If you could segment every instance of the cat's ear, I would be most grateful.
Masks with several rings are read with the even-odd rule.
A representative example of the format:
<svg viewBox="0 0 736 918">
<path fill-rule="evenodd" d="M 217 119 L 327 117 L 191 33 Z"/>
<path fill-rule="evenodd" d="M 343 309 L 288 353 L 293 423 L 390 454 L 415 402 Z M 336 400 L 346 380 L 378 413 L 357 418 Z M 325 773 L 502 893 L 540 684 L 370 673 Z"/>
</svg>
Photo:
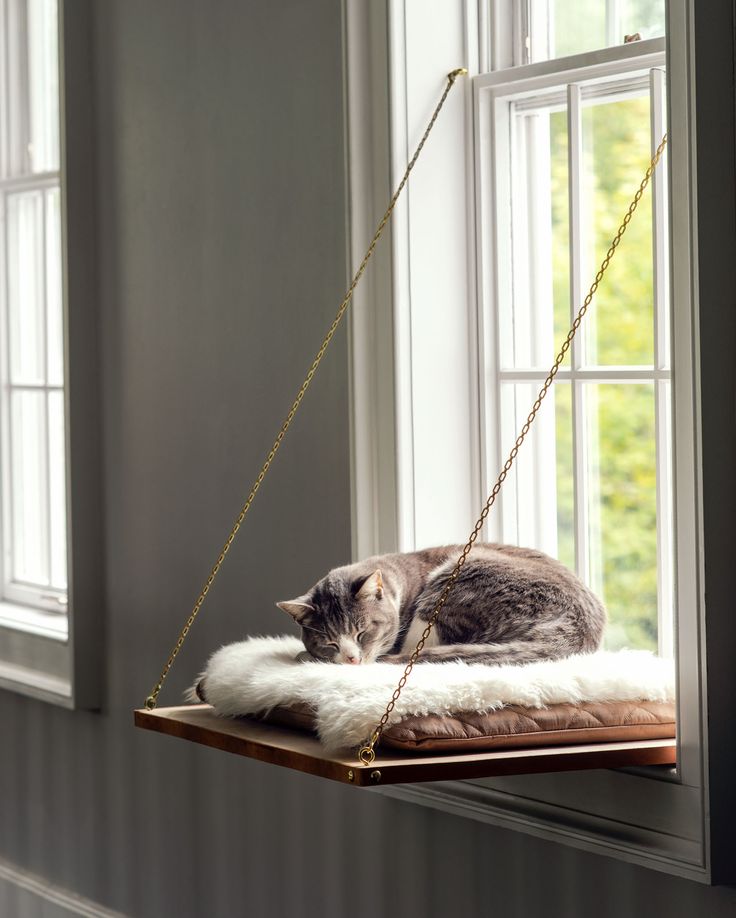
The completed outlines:
<svg viewBox="0 0 736 918">
<path fill-rule="evenodd" d="M 381 571 L 378 569 L 366 579 L 356 594 L 358 598 L 381 598 L 383 590 L 383 583 Z"/>
<path fill-rule="evenodd" d="M 298 623 L 310 612 L 314 611 L 314 607 L 306 601 L 306 597 L 300 597 L 297 599 L 289 601 L 277 602 L 276 605 L 281 609 L 286 612 Z"/>
</svg>

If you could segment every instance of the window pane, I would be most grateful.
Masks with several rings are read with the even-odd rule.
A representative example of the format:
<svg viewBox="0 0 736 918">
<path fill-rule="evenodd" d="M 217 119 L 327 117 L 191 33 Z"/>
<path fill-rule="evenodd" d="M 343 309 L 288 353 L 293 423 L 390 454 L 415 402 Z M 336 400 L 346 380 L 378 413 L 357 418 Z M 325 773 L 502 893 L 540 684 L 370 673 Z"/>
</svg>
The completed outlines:
<svg viewBox="0 0 736 918">
<path fill-rule="evenodd" d="M 64 382 L 62 287 L 60 193 L 59 188 L 53 188 L 46 192 L 46 287 L 48 384 L 62 386 Z"/>
<path fill-rule="evenodd" d="M 570 292 L 569 212 L 569 191 L 567 109 L 550 114 L 551 211 L 552 230 L 551 237 L 553 277 L 554 329 L 555 352 L 566 337 L 571 323 Z"/>
<path fill-rule="evenodd" d="M 572 394 L 570 384 L 557 382 L 553 387 L 555 398 L 555 480 L 557 496 L 557 550 L 556 557 L 570 569 L 575 571 L 575 520 L 574 487 L 573 429 Z"/>
<path fill-rule="evenodd" d="M 554 385 L 548 394 L 506 480 L 502 493 L 502 522 L 503 540 L 527 547 L 533 547 L 548 552 L 574 569 L 572 459 L 572 416 L 569 384 L 560 383 Z M 541 383 L 504 383 L 501 387 L 502 461 L 506 459 L 538 393 Z"/>
<path fill-rule="evenodd" d="M 18 391 L 11 393 L 11 444 L 12 508 L 12 552 L 14 564 L 13 579 L 41 585 L 48 584 L 47 473 L 46 425 L 45 394 L 41 392 Z"/>
<path fill-rule="evenodd" d="M 650 159 L 649 97 L 644 96 L 601 104 L 586 104 L 582 111 L 583 150 L 582 229 L 583 251 L 583 287 L 587 289 L 626 211 Z M 588 366 L 654 365 L 653 252 L 651 188 L 643 197 L 606 275 L 583 327 L 584 361 Z"/>
<path fill-rule="evenodd" d="M 639 33 L 642 40 L 665 36 L 666 11 L 665 0 L 619 0 L 618 6 L 619 10 L 618 20 L 613 22 L 619 26 L 619 32 L 622 41 L 624 36 Z"/>
<path fill-rule="evenodd" d="M 590 576 L 590 585 L 605 601 L 609 614 L 606 642 L 607 648 L 640 647 L 657 650 L 657 545 L 655 411 L 653 383 L 638 384 L 583 384 L 587 440 Z"/>
<path fill-rule="evenodd" d="M 0 37 L 4 46 L 3 70 L 7 83 L 7 96 L 5 100 L 5 156 L 3 160 L 4 175 L 17 176 L 50 171 L 58 171 L 60 162 L 58 26 L 58 0 L 14 0 L 1 5 L 5 12 Z"/>
<path fill-rule="evenodd" d="M 28 63 L 30 126 L 29 152 L 32 172 L 53 171 L 59 170 L 59 116 L 57 0 L 27 0 L 28 22 Z"/>
<path fill-rule="evenodd" d="M 625 43 L 625 36 L 638 33 L 643 40 L 663 36 L 665 32 L 665 0 L 609 0 L 592 3 L 588 0 L 549 0 L 550 23 L 546 24 L 543 17 L 532 16 L 531 28 L 544 29 L 547 25 L 549 38 L 542 46 L 547 45 L 549 52 L 546 56 L 557 58 Z M 532 47 L 539 47 L 539 40 L 532 40 Z M 534 0 L 532 6 L 542 5 L 541 0 Z"/>
<path fill-rule="evenodd" d="M 567 56 L 598 48 L 606 47 L 606 4 L 600 1 L 592 3 L 588 0 L 553 0 L 550 4 L 552 45 L 550 56 L 554 58 Z"/>
<path fill-rule="evenodd" d="M 49 452 L 50 554 L 50 582 L 53 587 L 63 590 L 67 587 L 66 518 L 65 450 L 64 397 L 62 391 L 49 392 Z"/>
<path fill-rule="evenodd" d="M 43 383 L 45 379 L 45 358 L 43 258 L 43 200 L 40 192 L 9 195 L 7 199 L 8 303 L 9 312 L 10 372 L 12 383 Z"/>
<path fill-rule="evenodd" d="M 503 368 L 544 368 L 549 366 L 570 325 L 569 286 L 569 250 L 567 132 L 565 111 L 542 110 L 515 112 L 512 129 L 512 151 L 513 163 L 509 213 L 510 225 L 501 219 L 498 233 L 507 233 L 511 243 L 511 260 L 509 276 L 502 279 L 502 297 L 499 321 L 500 351 Z"/>
</svg>

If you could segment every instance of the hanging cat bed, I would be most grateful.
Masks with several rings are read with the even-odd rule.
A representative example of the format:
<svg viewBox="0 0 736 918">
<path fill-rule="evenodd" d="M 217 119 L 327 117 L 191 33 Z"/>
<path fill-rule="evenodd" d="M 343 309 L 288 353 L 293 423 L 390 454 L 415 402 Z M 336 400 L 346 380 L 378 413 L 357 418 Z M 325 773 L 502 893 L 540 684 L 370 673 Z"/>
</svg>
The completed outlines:
<svg viewBox="0 0 736 918">
<path fill-rule="evenodd" d="M 297 412 L 457 77 L 468 73 L 463 68 L 450 73 L 439 102 L 359 266 L 193 608 L 143 709 L 135 710 L 135 725 L 270 763 L 359 786 L 633 765 L 671 765 L 676 762 L 673 664 L 644 652 L 587 655 L 510 667 L 459 663 L 424 664 L 413 674 L 415 664 L 436 623 L 623 236 L 666 146 L 666 134 L 656 151 L 493 488 L 406 665 L 377 663 L 356 667 L 295 661 L 304 646 L 295 638 L 250 640 L 215 653 L 196 689 L 202 704 L 157 708 L 160 691 Z M 402 693 L 411 676 L 413 691 Z"/>
</svg>

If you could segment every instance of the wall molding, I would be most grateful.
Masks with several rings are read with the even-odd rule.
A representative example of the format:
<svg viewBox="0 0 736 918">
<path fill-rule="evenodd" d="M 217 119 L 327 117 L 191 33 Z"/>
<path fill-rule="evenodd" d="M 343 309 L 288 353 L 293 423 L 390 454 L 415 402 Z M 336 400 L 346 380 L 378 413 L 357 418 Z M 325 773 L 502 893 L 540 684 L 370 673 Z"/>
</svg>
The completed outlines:
<svg viewBox="0 0 736 918">
<path fill-rule="evenodd" d="M 111 910 L 90 899 L 76 894 L 8 861 L 0 859 L 0 886 L 7 884 L 29 893 L 37 899 L 53 904 L 64 911 L 63 915 L 83 916 L 81 918 L 127 918 L 123 913 Z"/>
</svg>

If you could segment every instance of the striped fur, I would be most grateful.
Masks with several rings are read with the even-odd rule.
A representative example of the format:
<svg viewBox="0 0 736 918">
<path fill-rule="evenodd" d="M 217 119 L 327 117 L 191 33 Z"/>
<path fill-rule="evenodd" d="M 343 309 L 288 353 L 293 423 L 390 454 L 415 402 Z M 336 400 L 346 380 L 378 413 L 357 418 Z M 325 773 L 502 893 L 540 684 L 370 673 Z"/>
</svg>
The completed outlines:
<svg viewBox="0 0 736 918">
<path fill-rule="evenodd" d="M 477 544 L 470 554 L 440 615 L 433 636 L 420 655 L 419 661 L 461 660 L 490 663 L 522 663 L 592 652 L 599 648 L 607 617 L 602 603 L 571 571 L 547 555 L 534 550 L 499 544 Z M 333 570 L 300 598 L 277 604 L 301 625 L 303 642 L 314 659 L 338 663 L 405 662 L 416 644 L 416 639 L 432 613 L 462 549 L 454 545 L 414 552 L 379 556 Z"/>
</svg>

